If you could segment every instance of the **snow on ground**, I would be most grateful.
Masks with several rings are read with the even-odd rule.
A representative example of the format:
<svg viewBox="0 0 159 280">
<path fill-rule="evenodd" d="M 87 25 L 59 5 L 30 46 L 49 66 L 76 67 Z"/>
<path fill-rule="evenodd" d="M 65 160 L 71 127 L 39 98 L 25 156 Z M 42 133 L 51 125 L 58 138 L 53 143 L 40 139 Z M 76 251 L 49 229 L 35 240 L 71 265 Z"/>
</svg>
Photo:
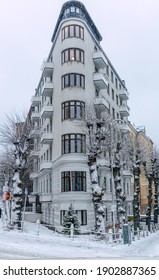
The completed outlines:
<svg viewBox="0 0 159 280">
<path fill-rule="evenodd" d="M 103 241 L 92 240 L 89 236 L 78 236 L 73 239 L 54 232 L 48 229 L 44 226 L 40 224 L 39 231 L 39 235 L 37 235 L 37 224 L 25 222 L 24 227 L 25 228 L 24 233 L 13 230 L 8 231 L 4 231 L 1 219 L 0 220 L 0 234 L 1 238 L 0 245 L 0 259 L 24 259 L 85 259 L 159 259 L 159 245 L 158 241 L 159 237 L 159 231 L 150 234 L 144 238 L 137 240 L 133 241 L 130 245 L 126 244 L 107 244 Z"/>
</svg>

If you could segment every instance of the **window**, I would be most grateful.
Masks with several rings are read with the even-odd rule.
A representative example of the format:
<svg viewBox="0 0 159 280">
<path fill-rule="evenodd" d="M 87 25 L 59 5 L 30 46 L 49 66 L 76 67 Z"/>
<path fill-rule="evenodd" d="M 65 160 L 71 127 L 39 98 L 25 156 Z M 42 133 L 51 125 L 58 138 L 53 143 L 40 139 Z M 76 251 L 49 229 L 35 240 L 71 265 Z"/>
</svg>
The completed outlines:
<svg viewBox="0 0 159 280">
<path fill-rule="evenodd" d="M 76 214 L 77 214 L 80 225 L 87 225 L 87 211 L 85 210 L 76 210 Z"/>
<path fill-rule="evenodd" d="M 62 136 L 62 154 L 73 153 L 86 153 L 86 136 L 82 134 L 67 134 Z"/>
<path fill-rule="evenodd" d="M 103 185 L 103 189 L 106 190 L 107 184 L 107 179 L 108 178 L 104 177 Z"/>
<path fill-rule="evenodd" d="M 80 49 L 74 48 L 69 48 L 71 49 L 67 49 L 62 52 L 62 57 L 61 55 L 62 60 L 62 64 L 63 64 L 70 61 L 75 61 L 79 62 L 84 63 L 84 51 Z"/>
<path fill-rule="evenodd" d="M 114 76 L 112 70 L 111 73 L 111 81 L 114 82 Z"/>
<path fill-rule="evenodd" d="M 109 75 L 109 65 L 106 65 L 106 73 L 108 77 Z"/>
<path fill-rule="evenodd" d="M 67 38 L 75 37 L 77 38 L 84 39 L 84 28 L 80 26 L 76 25 L 67 25 L 69 26 L 65 26 L 62 30 L 62 40 L 66 39 Z"/>
<path fill-rule="evenodd" d="M 61 173 L 61 192 L 78 191 L 86 191 L 86 172 L 82 171 L 66 171 Z"/>
<path fill-rule="evenodd" d="M 112 89 L 112 100 L 114 100 L 114 89 Z"/>
<path fill-rule="evenodd" d="M 105 221 L 108 221 L 108 210 L 109 209 L 105 208 Z"/>
<path fill-rule="evenodd" d="M 68 101 L 63 103 L 62 104 L 62 120 L 71 119 L 80 119 L 84 118 L 85 114 L 85 103 L 81 101 Z"/>
<path fill-rule="evenodd" d="M 107 93 L 110 94 L 110 87 L 108 82 Z"/>
<path fill-rule="evenodd" d="M 118 81 L 116 77 L 115 79 L 116 89 L 118 89 Z"/>
<path fill-rule="evenodd" d="M 67 211 L 65 210 L 61 210 L 60 213 L 60 225 L 63 225 L 63 219 L 66 214 Z"/>
<path fill-rule="evenodd" d="M 112 114 L 114 120 L 115 118 L 115 110 L 116 109 L 112 108 Z"/>
<path fill-rule="evenodd" d="M 119 105 L 119 98 L 117 94 L 116 97 L 116 104 Z"/>
<path fill-rule="evenodd" d="M 68 74 L 67 74 L 63 76 L 62 77 L 62 89 L 66 88 L 67 87 L 80 87 L 84 89 L 85 87 L 85 79 L 84 75 L 75 73 L 70 73 Z"/>
<path fill-rule="evenodd" d="M 110 192 L 112 192 L 112 179 L 110 177 Z"/>
</svg>

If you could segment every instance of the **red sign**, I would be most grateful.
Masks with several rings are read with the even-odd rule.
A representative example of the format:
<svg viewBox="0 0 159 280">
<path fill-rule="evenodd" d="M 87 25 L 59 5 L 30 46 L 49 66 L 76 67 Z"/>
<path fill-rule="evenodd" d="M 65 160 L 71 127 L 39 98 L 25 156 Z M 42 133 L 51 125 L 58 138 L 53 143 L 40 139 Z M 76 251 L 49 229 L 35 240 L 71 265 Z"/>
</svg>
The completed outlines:
<svg viewBox="0 0 159 280">
<path fill-rule="evenodd" d="M 3 200 L 6 201 L 6 200 L 10 200 L 10 193 L 8 192 L 4 192 L 3 195 Z"/>
</svg>

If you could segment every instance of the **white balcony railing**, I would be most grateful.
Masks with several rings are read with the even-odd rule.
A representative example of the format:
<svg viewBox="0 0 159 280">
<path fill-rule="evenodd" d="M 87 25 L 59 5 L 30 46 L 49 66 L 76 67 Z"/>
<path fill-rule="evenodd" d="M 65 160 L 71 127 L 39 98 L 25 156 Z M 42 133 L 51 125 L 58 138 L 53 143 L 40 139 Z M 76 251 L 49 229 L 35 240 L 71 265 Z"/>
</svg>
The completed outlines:
<svg viewBox="0 0 159 280">
<path fill-rule="evenodd" d="M 52 201 L 52 194 L 50 193 L 41 193 L 39 198 L 40 202 L 47 202 Z"/>
<path fill-rule="evenodd" d="M 53 93 L 53 84 L 51 80 L 50 79 L 46 79 L 46 80 L 43 85 L 42 87 L 42 91 L 41 92 L 42 96 L 47 97 L 51 97 Z"/>
<path fill-rule="evenodd" d="M 44 105 L 41 111 L 41 117 L 44 118 L 52 118 L 53 114 L 53 105 Z"/>
<path fill-rule="evenodd" d="M 43 132 L 41 136 L 41 143 L 44 144 L 51 144 L 53 140 L 53 133 L 51 132 Z"/>
<path fill-rule="evenodd" d="M 129 116 L 130 112 L 130 108 L 126 105 L 120 105 L 119 112 L 120 110 L 120 114 L 122 117 Z"/>
<path fill-rule="evenodd" d="M 42 70 L 42 76 L 45 77 L 52 77 L 53 71 L 53 62 L 50 61 L 48 62 L 44 60 L 41 70 Z"/>
<path fill-rule="evenodd" d="M 124 88 L 122 89 L 121 89 L 118 91 L 120 99 L 123 100 L 128 100 L 129 98 L 129 92 Z"/>
<path fill-rule="evenodd" d="M 101 69 L 106 68 L 107 64 L 108 64 L 107 60 L 104 55 L 101 51 L 98 51 L 94 53 L 93 56 L 93 60 L 95 65 L 97 69 Z"/>
<path fill-rule="evenodd" d="M 102 111 L 109 110 L 109 104 L 105 98 L 103 97 L 96 97 L 94 101 L 94 105 L 97 106 L 99 106 L 101 110 Z"/>
<path fill-rule="evenodd" d="M 52 169 L 52 161 L 45 161 L 41 163 L 40 166 L 40 171 L 48 171 Z"/>
<path fill-rule="evenodd" d="M 102 73 L 95 72 L 94 74 L 94 78 L 93 78 L 95 86 L 100 90 L 105 89 L 108 87 L 108 80 L 106 76 L 107 75 L 105 75 Z"/>
<path fill-rule="evenodd" d="M 40 96 L 33 96 L 31 100 L 32 106 L 34 106 L 34 107 L 39 105 L 40 101 L 41 101 Z"/>
</svg>

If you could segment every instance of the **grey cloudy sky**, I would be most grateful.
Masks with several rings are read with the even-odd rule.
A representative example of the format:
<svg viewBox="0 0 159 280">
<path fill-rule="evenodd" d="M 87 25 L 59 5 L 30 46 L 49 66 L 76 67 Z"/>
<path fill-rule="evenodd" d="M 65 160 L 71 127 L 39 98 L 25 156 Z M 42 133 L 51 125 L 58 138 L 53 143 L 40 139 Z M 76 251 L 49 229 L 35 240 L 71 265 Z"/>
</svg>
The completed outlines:
<svg viewBox="0 0 159 280">
<path fill-rule="evenodd" d="M 89 13 L 103 37 L 102 46 L 121 78 L 125 80 L 130 94 L 129 104 L 131 112 L 129 119 L 137 126 L 144 125 L 148 136 L 153 140 L 155 144 L 159 145 L 159 38 L 159 0 L 153 0 L 81 0 L 86 7 Z M 0 33 L 1 37 L 0 52 L 0 94 L 1 98 L 0 103 L 0 121 L 7 114 L 14 110 L 29 110 L 31 98 L 33 96 L 39 80 L 41 72 L 40 70 L 43 60 L 48 55 L 51 45 L 51 39 L 54 29 L 61 7 L 65 0 L 0 0 Z"/>
</svg>

